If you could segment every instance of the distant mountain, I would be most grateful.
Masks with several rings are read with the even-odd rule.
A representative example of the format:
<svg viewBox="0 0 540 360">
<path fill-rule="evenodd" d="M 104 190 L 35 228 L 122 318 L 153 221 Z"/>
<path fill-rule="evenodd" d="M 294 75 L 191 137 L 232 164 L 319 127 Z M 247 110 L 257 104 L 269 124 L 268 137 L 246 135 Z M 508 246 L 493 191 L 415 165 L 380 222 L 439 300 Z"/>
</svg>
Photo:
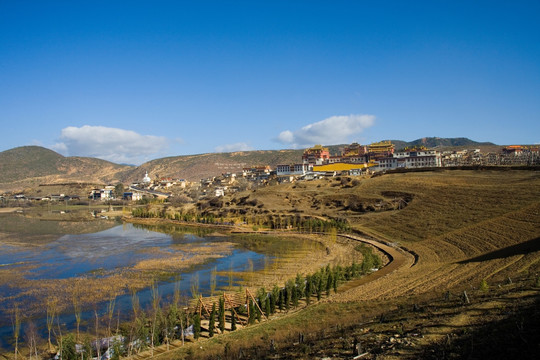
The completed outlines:
<svg viewBox="0 0 540 360">
<path fill-rule="evenodd" d="M 101 159 L 85 157 L 66 157 L 51 150 L 37 146 L 24 146 L 0 152 L 0 189 L 21 189 L 45 183 L 78 182 L 105 183 L 113 181 L 119 177 L 121 173 L 130 169 L 132 167 L 115 164 Z"/>
<path fill-rule="evenodd" d="M 101 184 L 121 182 L 126 183 L 141 181 L 147 171 L 151 178 L 183 178 L 190 181 L 197 181 L 203 178 L 219 175 L 223 173 L 239 173 L 246 167 L 268 165 L 274 168 L 279 164 L 291 164 L 300 162 L 304 149 L 292 150 L 262 150 L 225 153 L 212 153 L 169 157 L 152 160 L 139 166 L 120 165 L 96 158 L 80 157 L 65 157 L 51 150 L 36 146 L 25 146 L 5 151 L 0 153 L 0 192 L 15 189 L 22 189 L 30 187 L 36 187 L 41 184 L 50 184 L 72 182 L 101 183 Z M 395 144 L 396 150 L 418 145 L 445 150 L 449 149 L 480 148 L 484 151 L 497 151 L 500 147 L 492 143 L 478 142 L 465 138 L 447 138 L 427 137 L 408 142 L 400 140 L 390 140 Z M 338 155 L 347 144 L 327 145 L 332 155 Z"/>
<path fill-rule="evenodd" d="M 428 137 L 423 138 L 408 142 L 406 146 L 424 146 L 428 148 L 449 147 L 461 147 L 484 146 L 497 146 L 490 142 L 478 142 L 471 140 L 467 138 L 450 138 Z"/>
</svg>

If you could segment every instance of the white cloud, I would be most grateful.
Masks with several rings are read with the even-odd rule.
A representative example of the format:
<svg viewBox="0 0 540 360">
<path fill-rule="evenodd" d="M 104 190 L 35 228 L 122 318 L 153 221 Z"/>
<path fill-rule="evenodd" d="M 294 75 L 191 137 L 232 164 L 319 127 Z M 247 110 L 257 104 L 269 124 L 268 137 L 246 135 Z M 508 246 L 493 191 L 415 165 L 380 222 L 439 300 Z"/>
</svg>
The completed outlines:
<svg viewBox="0 0 540 360">
<path fill-rule="evenodd" d="M 336 144 L 348 142 L 351 136 L 359 134 L 365 129 L 372 126 L 375 120 L 375 116 L 369 115 L 352 114 L 347 116 L 333 116 L 312 124 L 307 125 L 298 130 L 294 131 L 286 130 L 280 133 L 275 140 L 283 144 L 290 145 L 294 147 L 305 146 L 310 146 L 314 144 Z"/>
<path fill-rule="evenodd" d="M 253 148 L 246 143 L 242 142 L 238 142 L 240 143 L 228 144 L 215 147 L 215 151 L 218 152 L 225 152 L 244 151 L 249 151 L 254 150 Z"/>
<path fill-rule="evenodd" d="M 69 156 L 82 156 L 95 157 L 114 162 L 119 163 L 139 164 L 155 157 L 169 147 L 168 138 L 149 135 L 142 135 L 130 130 L 97 126 L 85 125 L 81 127 L 66 127 L 61 131 L 60 142 L 52 146 L 52 149 Z"/>
<path fill-rule="evenodd" d="M 291 131 L 287 130 L 285 130 L 279 134 L 278 139 L 277 137 L 278 142 L 285 144 L 289 144 L 294 143 L 294 135 Z"/>
</svg>

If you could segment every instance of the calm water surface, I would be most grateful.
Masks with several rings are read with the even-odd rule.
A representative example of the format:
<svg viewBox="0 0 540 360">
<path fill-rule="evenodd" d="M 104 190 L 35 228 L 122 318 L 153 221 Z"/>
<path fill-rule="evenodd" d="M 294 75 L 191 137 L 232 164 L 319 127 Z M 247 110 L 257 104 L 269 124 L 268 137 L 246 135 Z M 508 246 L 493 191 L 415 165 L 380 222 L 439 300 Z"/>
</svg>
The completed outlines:
<svg viewBox="0 0 540 360">
<path fill-rule="evenodd" d="M 25 278 L 33 280 L 48 279 L 65 279 L 82 276 L 95 276 L 122 268 L 129 268 L 142 260 L 159 257 L 164 252 L 182 253 L 182 244 L 195 244 L 201 246 L 223 241 L 236 243 L 234 250 L 226 256 L 194 267 L 187 271 L 181 273 L 180 287 L 182 294 L 189 295 L 191 279 L 196 273 L 199 278 L 199 290 L 204 295 L 209 294 L 210 274 L 213 267 L 220 271 L 230 271 L 239 272 L 247 270 L 249 259 L 253 264 L 254 271 L 262 268 L 265 262 L 273 258 L 271 251 L 266 253 L 263 246 L 255 251 L 248 249 L 245 241 L 236 241 L 235 237 L 204 235 L 201 230 L 170 226 L 165 228 L 147 227 L 130 224 L 111 223 L 110 228 L 101 231 L 79 234 L 43 234 L 51 239 L 39 246 L 19 246 L 9 242 L 0 242 L 0 265 L 2 269 L 31 268 L 25 272 Z M 9 301 L 3 301 L 0 310 L 0 345 L 4 348 L 8 347 L 13 333 L 8 309 L 12 307 Z M 172 297 L 175 287 L 174 276 L 158 284 L 160 294 L 164 301 Z M 18 300 L 33 301 L 25 296 L 21 298 L 20 289 L 11 284 L 0 286 L 0 299 L 19 295 Z M 129 293 L 117 297 L 116 308 L 122 315 L 131 311 L 131 299 Z M 149 289 L 143 289 L 139 294 L 141 308 L 148 308 L 152 296 Z M 73 313 L 66 313 L 61 315 L 61 321 L 69 329 L 73 328 L 75 319 Z M 43 305 L 43 313 L 32 320 L 40 329 L 43 335 L 45 330 L 45 305 Z M 217 276 L 217 288 L 228 286 L 229 279 Z M 107 303 L 97 304 L 98 311 L 105 314 Z M 83 318 L 90 319 L 93 315 L 93 308 L 83 313 Z M 159 253 L 147 251 L 152 248 L 159 248 Z M 29 232 L 23 224 L 21 234 Z M 12 221 L 26 221 L 14 217 Z M 33 227 L 40 228 L 39 224 L 32 223 Z M 12 231 L 10 237 L 17 236 Z M 4 217 L 1 222 L 9 221 Z M 47 221 L 46 226 L 53 226 Z M 73 229 L 73 223 L 68 227 Z"/>
</svg>

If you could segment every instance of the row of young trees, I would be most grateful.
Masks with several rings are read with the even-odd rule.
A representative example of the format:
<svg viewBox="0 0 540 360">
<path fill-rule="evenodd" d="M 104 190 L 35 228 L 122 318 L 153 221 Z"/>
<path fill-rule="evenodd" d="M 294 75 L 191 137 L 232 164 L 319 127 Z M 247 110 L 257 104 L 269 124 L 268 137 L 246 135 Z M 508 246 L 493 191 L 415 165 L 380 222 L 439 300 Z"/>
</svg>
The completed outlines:
<svg viewBox="0 0 540 360">
<path fill-rule="evenodd" d="M 74 292 L 73 307 L 76 323 L 76 333 L 63 332 L 59 319 L 58 304 L 52 300 L 47 302 L 47 324 L 49 349 L 52 349 L 53 337 L 62 359 L 85 359 L 91 357 L 100 357 L 105 349 L 109 349 L 112 359 L 133 355 L 147 349 L 153 351 L 155 347 L 164 344 L 168 347 L 171 342 L 179 339 L 184 342 L 184 330 L 193 324 L 193 338 L 198 339 L 201 333 L 201 314 L 198 310 L 190 314 L 182 309 L 179 284 L 181 279 L 177 278 L 172 300 L 166 303 L 162 301 L 156 283 L 151 286 L 151 302 L 148 309 L 143 309 L 139 302 L 139 296 L 135 290 L 131 291 L 132 310 L 130 320 L 120 323 L 120 315 L 115 319 L 116 295 L 108 301 L 106 312 L 100 316 L 95 310 L 94 319 L 89 322 L 84 336 L 80 335 L 79 327 L 81 323 L 81 305 Z M 357 250 L 363 253 L 363 261 L 359 264 L 354 262 L 348 266 L 335 265 L 323 267 L 316 272 L 305 276 L 298 274 L 295 279 L 290 279 L 281 287 L 276 285 L 269 291 L 261 288 L 241 306 L 226 309 L 224 296 L 219 297 L 218 304 L 213 303 L 212 309 L 209 315 L 208 333 L 211 338 L 219 328 L 220 333 L 225 333 L 226 312 L 229 311 L 230 332 L 237 329 L 237 314 L 246 318 L 248 324 L 262 321 L 262 317 L 269 317 L 278 311 L 283 312 L 299 307 L 299 301 L 303 299 L 308 306 L 314 299 L 320 300 L 324 295 L 329 296 L 332 290 L 336 293 L 340 283 L 362 276 L 381 264 L 380 258 L 367 246 L 358 246 Z M 30 353 L 34 352 L 37 357 L 37 347 L 31 343 Z M 19 331 L 18 327 L 14 333 L 17 342 Z M 76 344 L 80 344 L 77 352 Z"/>
<path fill-rule="evenodd" d="M 203 215 L 196 213 L 188 212 L 184 213 L 176 212 L 172 213 L 167 211 L 165 207 L 159 209 L 155 209 L 150 206 L 144 207 L 137 207 L 132 209 L 132 216 L 140 218 L 158 218 L 165 219 L 188 222 L 196 223 L 209 224 L 218 224 L 223 223 L 223 218 L 217 218 L 213 215 Z"/>
<path fill-rule="evenodd" d="M 334 229 L 340 232 L 345 233 L 351 231 L 350 226 L 347 220 L 341 218 L 325 220 L 314 217 L 303 217 L 299 215 L 255 215 L 253 216 L 244 216 L 243 219 L 244 223 L 259 226 L 263 226 L 272 229 L 292 229 L 305 232 L 329 232 Z"/>
<path fill-rule="evenodd" d="M 366 274 L 382 265 L 381 259 L 367 246 L 362 246 L 357 248 L 364 256 L 362 263 L 353 263 L 348 266 L 336 265 L 332 267 L 328 265 L 311 274 L 303 276 L 298 273 L 295 279 L 290 279 L 281 287 L 275 285 L 270 292 L 261 287 L 253 298 L 247 297 L 246 304 L 231 310 L 231 331 L 236 329 L 236 314 L 247 315 L 247 324 L 253 324 L 261 321 L 263 316 L 267 318 L 279 311 L 285 312 L 298 307 L 300 300 L 304 300 L 307 306 L 316 298 L 319 302 L 324 295 L 329 296 L 332 290 L 336 293 L 340 284 Z M 216 306 L 214 302 L 209 317 L 209 337 L 214 336 L 216 315 L 218 319 L 218 327 L 222 333 L 225 328 L 225 316 L 224 297 L 220 297 L 218 310 L 216 314 Z M 200 335 L 200 316 L 198 312 L 194 318 L 194 332 L 196 340 Z"/>
</svg>

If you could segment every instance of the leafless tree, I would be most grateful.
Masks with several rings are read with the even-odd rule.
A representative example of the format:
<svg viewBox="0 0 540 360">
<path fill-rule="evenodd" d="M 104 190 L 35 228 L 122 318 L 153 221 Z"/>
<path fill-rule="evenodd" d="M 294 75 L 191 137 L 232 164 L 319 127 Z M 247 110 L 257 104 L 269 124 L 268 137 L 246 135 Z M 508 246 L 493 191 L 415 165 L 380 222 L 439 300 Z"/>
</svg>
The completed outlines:
<svg viewBox="0 0 540 360">
<path fill-rule="evenodd" d="M 26 325 L 25 336 L 26 342 L 28 346 L 29 354 L 29 358 L 30 360 L 39 358 L 38 354 L 37 345 L 37 328 L 35 324 L 31 321 Z"/>
<path fill-rule="evenodd" d="M 137 290 L 134 288 L 130 288 L 132 304 L 133 316 L 134 316 L 132 325 L 130 329 L 130 345 L 128 349 L 128 356 L 131 356 L 133 349 L 133 345 L 132 345 L 135 340 L 136 332 L 138 321 L 140 309 L 140 305 L 139 300 L 137 293 Z"/>
<path fill-rule="evenodd" d="M 48 341 L 49 351 L 52 351 L 53 348 L 51 340 L 51 333 L 53 329 L 54 324 L 54 320 L 56 316 L 57 310 L 57 304 L 58 302 L 56 298 L 48 298 L 46 304 L 46 315 L 47 319 L 46 319 L 48 334 Z"/>
<path fill-rule="evenodd" d="M 158 312 L 160 311 L 160 303 L 159 290 L 157 286 L 154 281 L 151 286 L 152 300 L 152 307 L 153 315 L 152 313 L 153 319 L 152 318 L 151 337 L 151 355 L 153 358 L 154 352 L 154 341 L 158 316 Z"/>
<path fill-rule="evenodd" d="M 184 345 L 184 335 L 183 312 L 180 307 L 180 286 L 181 276 L 177 275 L 175 283 L 173 299 L 173 305 L 178 309 L 178 313 L 180 324 L 181 335 L 182 345 Z"/>
<path fill-rule="evenodd" d="M 98 309 L 94 309 L 95 321 L 95 326 L 96 342 L 96 346 L 97 358 L 101 358 L 101 343 L 99 335 L 99 316 L 97 310 Z"/>
<path fill-rule="evenodd" d="M 199 276 L 197 271 L 196 273 L 192 275 L 190 283 L 190 288 L 192 297 L 196 300 L 199 294 Z"/>
<path fill-rule="evenodd" d="M 116 300 L 116 293 L 112 290 L 109 295 L 109 302 L 107 308 L 108 328 L 107 337 L 108 335 L 107 344 L 107 348 L 110 348 L 110 339 L 112 335 L 111 328 L 112 319 L 114 315 L 114 312 Z"/>
<path fill-rule="evenodd" d="M 15 360 L 16 360 L 18 356 L 18 344 L 20 332 L 21 322 L 21 317 L 19 307 L 17 303 L 14 304 L 14 305 L 12 317 L 11 319 L 12 323 L 13 333 L 15 340 L 15 350 L 14 348 Z"/>
<path fill-rule="evenodd" d="M 210 290 L 211 296 L 213 296 L 216 289 L 217 282 L 216 281 L 217 271 L 217 267 L 215 267 L 211 270 L 210 277 Z"/>
<path fill-rule="evenodd" d="M 75 280 L 75 285 L 72 291 L 72 301 L 74 310 L 74 314 L 76 319 L 76 339 L 78 343 L 80 340 L 80 334 L 81 312 L 81 304 L 80 300 L 81 298 L 81 285 L 79 280 Z"/>
</svg>

